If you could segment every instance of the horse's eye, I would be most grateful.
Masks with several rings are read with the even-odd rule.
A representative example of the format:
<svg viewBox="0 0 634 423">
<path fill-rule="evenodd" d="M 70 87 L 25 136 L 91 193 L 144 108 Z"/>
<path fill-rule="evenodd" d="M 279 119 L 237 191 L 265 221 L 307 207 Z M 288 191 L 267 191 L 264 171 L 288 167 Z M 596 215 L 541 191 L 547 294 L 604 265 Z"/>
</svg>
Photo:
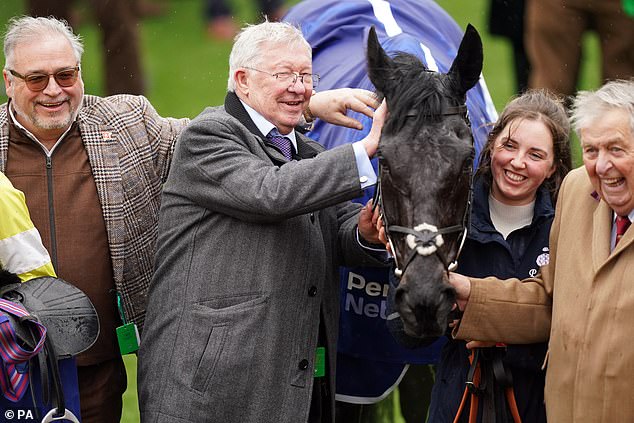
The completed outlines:
<svg viewBox="0 0 634 423">
<path fill-rule="evenodd" d="M 467 137 L 471 135 L 470 129 L 467 125 L 463 126 L 461 125 L 456 128 L 456 135 L 460 138 Z"/>
</svg>

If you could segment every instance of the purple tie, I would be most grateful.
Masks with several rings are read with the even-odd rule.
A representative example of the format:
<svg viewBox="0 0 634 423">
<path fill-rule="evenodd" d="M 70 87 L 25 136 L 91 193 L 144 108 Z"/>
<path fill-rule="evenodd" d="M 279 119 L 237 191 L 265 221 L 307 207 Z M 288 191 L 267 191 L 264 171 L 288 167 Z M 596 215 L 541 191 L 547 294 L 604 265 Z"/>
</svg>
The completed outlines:
<svg viewBox="0 0 634 423">
<path fill-rule="evenodd" d="M 277 129 L 278 128 L 274 128 L 268 133 L 267 138 L 270 143 L 277 147 L 282 153 L 286 159 L 290 161 L 292 158 L 292 148 L 290 139 L 286 137 L 281 135 Z"/>
</svg>

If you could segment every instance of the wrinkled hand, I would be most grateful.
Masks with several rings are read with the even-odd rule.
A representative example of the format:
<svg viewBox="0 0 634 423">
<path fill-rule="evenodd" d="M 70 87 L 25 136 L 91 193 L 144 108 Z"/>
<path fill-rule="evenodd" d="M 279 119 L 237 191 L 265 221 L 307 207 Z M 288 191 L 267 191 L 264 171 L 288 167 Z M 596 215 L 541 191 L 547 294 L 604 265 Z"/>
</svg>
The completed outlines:
<svg viewBox="0 0 634 423">
<path fill-rule="evenodd" d="M 370 199 L 367 204 L 362 208 L 359 214 L 358 226 L 359 234 L 366 242 L 373 244 L 380 244 L 382 243 L 379 237 L 379 232 L 377 229 L 377 221 L 379 218 L 380 213 L 378 207 L 372 212 L 373 203 Z"/>
<path fill-rule="evenodd" d="M 481 348 L 492 347 L 496 346 L 496 342 L 484 341 L 471 341 L 467 342 L 466 347 L 468 349 Z"/>
<path fill-rule="evenodd" d="M 449 282 L 454 288 L 456 292 L 456 300 L 460 310 L 464 311 L 468 301 L 470 295 L 471 285 L 470 280 L 466 276 L 453 272 L 449 272 Z"/>
<path fill-rule="evenodd" d="M 388 113 L 387 104 L 384 99 L 379 108 L 375 111 L 371 129 L 367 136 L 360 141 L 366 150 L 369 158 L 372 158 L 376 153 L 379 143 L 382 129 Z"/>
<path fill-rule="evenodd" d="M 359 121 L 346 115 L 348 110 L 352 110 L 363 114 L 371 118 L 373 117 L 374 111 L 379 105 L 376 96 L 370 91 L 361 89 L 345 88 L 317 92 L 311 97 L 309 105 L 311 113 L 315 116 L 329 123 L 361 130 L 363 126 Z"/>
</svg>

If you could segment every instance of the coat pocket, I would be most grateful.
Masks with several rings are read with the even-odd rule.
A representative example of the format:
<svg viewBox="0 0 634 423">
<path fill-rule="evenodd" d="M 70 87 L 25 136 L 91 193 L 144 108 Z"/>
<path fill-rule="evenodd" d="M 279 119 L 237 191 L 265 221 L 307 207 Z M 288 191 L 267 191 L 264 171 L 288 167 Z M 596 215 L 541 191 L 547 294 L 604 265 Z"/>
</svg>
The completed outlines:
<svg viewBox="0 0 634 423">
<path fill-rule="evenodd" d="M 217 326 L 212 326 L 211 331 L 207 337 L 207 341 L 196 369 L 191 384 L 191 388 L 199 392 L 205 392 L 208 382 L 212 379 L 218 358 L 223 348 L 227 333 L 227 325 L 219 325 Z"/>
<path fill-rule="evenodd" d="M 227 380 L 228 375 L 235 377 L 240 373 L 239 368 L 242 363 L 241 348 L 246 349 L 247 340 L 252 340 L 258 337 L 257 329 L 264 319 L 267 296 L 258 293 L 214 298 L 193 304 L 187 317 L 186 325 L 179 336 L 187 348 L 180 348 L 179 358 L 179 366 L 183 372 L 183 382 L 200 395 L 208 396 L 211 390 L 214 396 L 221 393 L 222 389 L 211 386 L 216 376 L 221 380 Z M 232 387 L 237 390 L 237 384 Z"/>
</svg>

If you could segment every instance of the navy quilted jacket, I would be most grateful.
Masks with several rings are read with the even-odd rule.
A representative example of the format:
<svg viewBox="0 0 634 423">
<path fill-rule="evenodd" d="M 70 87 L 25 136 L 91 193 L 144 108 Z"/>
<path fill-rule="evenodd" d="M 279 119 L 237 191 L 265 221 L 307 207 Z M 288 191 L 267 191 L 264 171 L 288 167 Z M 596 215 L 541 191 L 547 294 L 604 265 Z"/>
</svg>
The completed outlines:
<svg viewBox="0 0 634 423">
<path fill-rule="evenodd" d="M 522 279 L 536 275 L 539 267 L 548 261 L 548 245 L 550 228 L 554 217 L 554 210 L 548 191 L 542 188 L 538 190 L 532 223 L 511 233 L 506 240 L 494 228 L 490 218 L 488 201 L 489 187 L 479 177 L 474 184 L 474 195 L 470 231 L 459 260 L 458 273 L 474 277 L 495 276 L 502 279 L 514 277 Z M 503 360 L 512 374 L 516 400 L 522 421 L 529 422 L 546 422 L 543 393 L 545 372 L 540 369 L 547 349 L 546 343 L 526 345 L 508 345 Z M 469 367 L 468 352 L 464 341 L 450 340 L 443 348 L 436 374 L 436 382 L 433 389 L 429 418 L 430 422 L 452 422 L 461 400 Z M 468 411 L 467 407 L 461 421 L 467 421 Z"/>
</svg>

